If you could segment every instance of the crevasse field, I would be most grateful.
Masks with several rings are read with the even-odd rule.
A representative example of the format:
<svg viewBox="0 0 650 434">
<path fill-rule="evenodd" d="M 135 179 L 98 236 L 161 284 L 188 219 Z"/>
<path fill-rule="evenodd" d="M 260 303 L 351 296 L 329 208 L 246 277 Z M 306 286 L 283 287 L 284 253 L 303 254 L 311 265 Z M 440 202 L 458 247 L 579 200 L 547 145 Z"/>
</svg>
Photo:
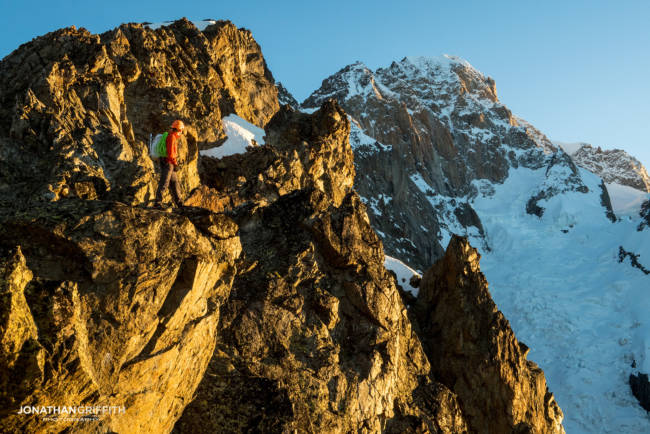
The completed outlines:
<svg viewBox="0 0 650 434">
<path fill-rule="evenodd" d="M 500 310 L 505 314 L 518 338 L 532 348 L 528 358 L 539 364 L 546 374 L 548 385 L 565 414 L 564 425 L 567 433 L 650 433 L 650 417 L 633 396 L 627 382 L 631 372 L 650 372 L 650 276 L 631 266 L 629 259 L 619 262 L 619 246 L 640 255 L 639 261 L 650 269 L 650 230 L 637 232 L 638 211 L 617 200 L 621 207 L 615 210 L 637 215 L 619 215 L 621 220 L 615 224 L 609 221 L 595 196 L 600 194 L 600 178 L 582 169 L 580 174 L 592 193 L 568 192 L 538 203 L 546 209 L 541 219 L 525 212 L 525 205 L 534 186 L 543 183 L 543 171 L 512 169 L 506 183 L 495 186 L 494 196 L 476 198 L 472 203 L 483 223 L 491 251 L 482 251 L 481 268 L 489 283 L 491 293 Z"/>
</svg>

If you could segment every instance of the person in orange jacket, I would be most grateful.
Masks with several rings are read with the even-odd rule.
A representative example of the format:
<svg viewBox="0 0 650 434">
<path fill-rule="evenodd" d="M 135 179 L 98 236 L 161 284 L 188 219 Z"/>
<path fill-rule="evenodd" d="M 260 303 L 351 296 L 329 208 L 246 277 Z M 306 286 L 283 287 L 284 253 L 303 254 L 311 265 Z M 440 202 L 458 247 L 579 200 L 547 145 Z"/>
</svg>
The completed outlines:
<svg viewBox="0 0 650 434">
<path fill-rule="evenodd" d="M 156 195 L 156 205 L 162 207 L 162 197 L 167 188 L 171 186 L 170 190 L 173 199 L 177 206 L 181 206 L 184 202 L 181 198 L 180 187 L 176 173 L 179 169 L 177 158 L 177 141 L 183 133 L 185 128 L 184 123 L 180 120 L 175 120 L 172 124 L 167 136 L 166 143 L 167 157 L 161 158 L 161 173 L 160 180 Z"/>
</svg>

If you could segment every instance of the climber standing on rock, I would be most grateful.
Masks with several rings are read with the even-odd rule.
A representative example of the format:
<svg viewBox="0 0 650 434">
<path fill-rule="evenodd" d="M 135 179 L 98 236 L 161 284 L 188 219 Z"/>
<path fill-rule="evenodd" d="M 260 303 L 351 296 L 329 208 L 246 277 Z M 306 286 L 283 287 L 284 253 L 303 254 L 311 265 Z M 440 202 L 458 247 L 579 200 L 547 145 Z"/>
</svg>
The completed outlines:
<svg viewBox="0 0 650 434">
<path fill-rule="evenodd" d="M 181 198 L 180 187 L 178 180 L 177 173 L 180 169 L 177 159 L 177 141 L 183 133 L 185 128 L 184 123 L 180 120 L 175 120 L 172 124 L 166 139 L 166 157 L 160 158 L 161 170 L 160 180 L 156 195 L 156 206 L 163 208 L 162 200 L 163 194 L 171 184 L 170 191 L 173 199 L 177 206 L 182 206 L 183 202 Z"/>
</svg>

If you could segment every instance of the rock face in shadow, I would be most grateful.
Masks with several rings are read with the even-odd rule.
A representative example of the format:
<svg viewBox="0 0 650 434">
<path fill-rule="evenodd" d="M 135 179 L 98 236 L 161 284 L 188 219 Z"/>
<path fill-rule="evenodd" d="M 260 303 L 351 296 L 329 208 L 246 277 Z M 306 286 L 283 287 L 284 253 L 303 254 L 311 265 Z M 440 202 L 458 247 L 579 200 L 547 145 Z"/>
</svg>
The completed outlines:
<svg viewBox="0 0 650 434">
<path fill-rule="evenodd" d="M 479 267 L 479 254 L 464 238 L 453 237 L 443 258 L 423 275 L 415 309 L 424 348 L 430 362 L 433 375 L 456 394 L 471 431 L 480 433 L 515 432 L 549 433 L 563 433 L 562 422 L 563 414 L 547 387 L 543 372 L 536 364 L 525 359 L 529 349 L 516 339 L 506 319 L 491 299 L 487 283 Z"/>
<path fill-rule="evenodd" d="M 617 221 L 617 217 L 614 212 L 611 202 L 611 198 L 609 194 L 608 190 L 604 182 L 601 182 L 600 186 L 601 192 L 601 204 L 605 209 L 605 213 L 608 219 L 613 222 L 613 223 Z"/>
<path fill-rule="evenodd" d="M 650 382 L 648 379 L 648 374 L 639 373 L 635 375 L 630 375 L 629 379 L 629 383 L 632 390 L 633 394 L 638 400 L 640 404 L 646 411 L 650 412 Z"/>
<path fill-rule="evenodd" d="M 641 231 L 647 228 L 650 228 L 650 200 L 647 200 L 642 204 L 639 215 L 642 219 L 637 228 L 638 231 Z"/>
</svg>

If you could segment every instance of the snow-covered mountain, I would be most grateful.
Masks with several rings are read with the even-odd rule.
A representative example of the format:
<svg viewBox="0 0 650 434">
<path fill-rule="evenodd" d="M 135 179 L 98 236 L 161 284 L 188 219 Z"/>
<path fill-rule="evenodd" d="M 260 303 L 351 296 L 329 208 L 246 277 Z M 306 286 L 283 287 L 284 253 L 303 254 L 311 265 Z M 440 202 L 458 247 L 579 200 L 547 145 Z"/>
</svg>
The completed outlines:
<svg viewBox="0 0 650 434">
<path fill-rule="evenodd" d="M 601 177 L 608 184 L 616 184 L 631 187 L 646 193 L 650 193 L 650 177 L 641 162 L 623 150 L 618 149 L 608 150 L 604 150 L 586 143 L 568 143 L 556 142 L 555 144 L 561 147 L 568 153 L 569 153 L 576 164 L 587 169 Z"/>
<path fill-rule="evenodd" d="M 372 223 L 383 236 L 387 254 L 401 259 L 418 270 L 424 270 L 440 256 L 453 233 L 467 235 L 474 244 L 489 249 L 481 219 L 472 207 L 471 200 L 480 194 L 489 194 L 494 185 L 505 181 L 511 168 L 523 167 L 532 170 L 543 170 L 544 178 L 529 194 L 524 211 L 541 216 L 545 210 L 538 202 L 568 190 L 604 197 L 603 203 L 610 204 L 605 191 L 598 186 L 592 191 L 585 185 L 580 172 L 568 155 L 527 122 L 515 116 L 498 99 L 494 80 L 482 74 L 465 61 L 456 57 L 445 56 L 437 58 L 409 57 L 373 72 L 360 62 L 350 65 L 323 81 L 323 85 L 302 104 L 303 108 L 317 107 L 327 98 L 337 98 L 360 131 L 379 145 L 364 145 L 355 155 L 357 170 L 356 189 L 367 202 Z"/>
<path fill-rule="evenodd" d="M 624 196 L 630 191 L 613 188 L 613 201 L 627 218 L 616 219 L 608 191 L 601 177 L 579 164 L 532 125 L 516 116 L 498 100 L 495 82 L 458 57 L 445 56 L 437 58 L 406 58 L 373 72 L 360 62 L 350 65 L 324 80 L 322 86 L 302 103 L 307 111 L 328 98 L 337 98 L 352 120 L 351 139 L 357 172 L 355 186 L 365 202 L 373 225 L 384 242 L 387 254 L 419 272 L 427 268 L 440 254 L 453 234 L 466 235 L 482 253 L 482 268 L 498 306 L 509 319 L 518 337 L 532 347 L 530 357 L 546 371 L 549 384 L 565 414 L 565 426 L 568 433 L 615 432 L 641 433 L 650 431 L 650 421 L 627 385 L 631 375 L 650 372 L 650 276 L 643 271 L 650 269 L 650 206 L 642 204 L 647 194 Z M 620 177 L 627 175 L 624 166 L 611 165 Z"/>
</svg>

